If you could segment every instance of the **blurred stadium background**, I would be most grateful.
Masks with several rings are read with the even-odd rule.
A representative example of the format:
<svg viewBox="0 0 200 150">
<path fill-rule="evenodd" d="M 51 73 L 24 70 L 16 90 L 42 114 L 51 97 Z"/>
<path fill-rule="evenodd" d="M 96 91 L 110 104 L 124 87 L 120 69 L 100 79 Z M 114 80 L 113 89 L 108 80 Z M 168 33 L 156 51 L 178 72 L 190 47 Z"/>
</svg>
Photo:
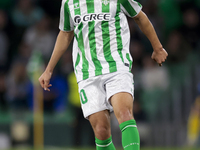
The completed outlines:
<svg viewBox="0 0 200 150">
<path fill-rule="evenodd" d="M 2 150 L 15 148 L 20 146 L 20 150 L 25 146 L 24 150 L 26 150 L 30 147 L 44 145 L 44 147 L 53 147 L 49 149 L 65 148 L 66 149 L 73 150 L 68 147 L 92 147 L 94 150 L 94 136 L 88 121 L 83 118 L 80 106 L 75 77 L 73 73 L 71 51 L 72 47 L 71 45 L 61 59 L 54 72 L 51 82 L 53 85 L 50 92 L 44 92 L 38 85 L 37 79 L 43 70 L 49 59 L 53 49 L 58 31 L 59 15 L 61 0 L 0 0 L 0 149 Z M 200 148 L 200 36 L 200 0 L 138 0 L 143 6 L 143 10 L 152 22 L 165 49 L 168 51 L 169 55 L 167 62 L 160 68 L 150 58 L 152 50 L 150 43 L 137 27 L 132 19 L 128 19 L 130 24 L 131 36 L 131 48 L 130 50 L 134 60 L 132 73 L 134 73 L 135 87 L 134 115 L 137 122 L 140 133 L 142 150 L 152 150 L 144 147 L 154 147 L 151 149 L 167 150 L 191 150 L 196 148 Z M 121 147 L 121 136 L 117 122 L 112 113 L 111 118 L 113 141 L 117 147 Z M 172 147 L 178 147 L 174 149 Z"/>
</svg>

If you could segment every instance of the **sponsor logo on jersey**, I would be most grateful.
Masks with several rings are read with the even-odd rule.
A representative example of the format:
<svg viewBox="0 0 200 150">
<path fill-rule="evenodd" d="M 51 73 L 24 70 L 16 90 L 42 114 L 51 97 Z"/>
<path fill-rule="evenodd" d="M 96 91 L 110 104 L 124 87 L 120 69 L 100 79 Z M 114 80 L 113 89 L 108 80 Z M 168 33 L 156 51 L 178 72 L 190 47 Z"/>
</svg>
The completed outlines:
<svg viewBox="0 0 200 150">
<path fill-rule="evenodd" d="M 93 13 L 91 14 L 87 14 L 82 16 L 78 15 L 77 14 L 74 18 L 74 22 L 77 24 L 81 23 L 79 22 L 83 22 L 98 21 L 109 21 L 110 19 L 110 14 L 108 13 L 101 13 L 97 14 Z"/>
<path fill-rule="evenodd" d="M 74 22 L 79 24 L 81 21 L 81 17 L 79 16 L 75 16 L 74 18 Z"/>
<path fill-rule="evenodd" d="M 109 4 L 110 1 L 108 0 L 102 0 L 102 3 L 105 5 Z"/>
</svg>

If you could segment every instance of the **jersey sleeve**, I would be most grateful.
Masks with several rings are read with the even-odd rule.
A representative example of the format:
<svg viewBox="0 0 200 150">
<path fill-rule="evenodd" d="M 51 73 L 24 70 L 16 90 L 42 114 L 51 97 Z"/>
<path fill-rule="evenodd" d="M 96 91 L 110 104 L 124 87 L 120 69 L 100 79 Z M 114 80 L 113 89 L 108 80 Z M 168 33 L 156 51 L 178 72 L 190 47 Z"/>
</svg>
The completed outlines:
<svg viewBox="0 0 200 150">
<path fill-rule="evenodd" d="M 74 26 L 72 18 L 71 18 L 69 9 L 68 4 L 66 1 L 67 0 L 62 0 L 62 3 L 60 11 L 60 16 L 59 29 L 63 31 L 70 31 L 74 30 Z"/>
<path fill-rule="evenodd" d="M 134 0 L 120 0 L 121 9 L 127 16 L 132 17 L 136 16 L 141 10 L 142 9 L 142 5 L 138 2 Z"/>
</svg>

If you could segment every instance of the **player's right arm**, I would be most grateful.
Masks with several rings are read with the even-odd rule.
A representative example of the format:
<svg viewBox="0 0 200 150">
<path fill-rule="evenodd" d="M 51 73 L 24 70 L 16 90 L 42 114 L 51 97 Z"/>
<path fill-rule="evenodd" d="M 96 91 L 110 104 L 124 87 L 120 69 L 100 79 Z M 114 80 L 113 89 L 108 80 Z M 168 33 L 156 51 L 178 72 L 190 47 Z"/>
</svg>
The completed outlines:
<svg viewBox="0 0 200 150">
<path fill-rule="evenodd" d="M 43 74 L 40 76 L 39 81 L 43 89 L 46 90 L 50 91 L 49 86 L 50 88 L 51 84 L 49 84 L 54 68 L 59 60 L 63 54 L 67 49 L 72 39 L 73 39 L 74 33 L 73 31 L 68 32 L 62 31 L 60 31 L 57 38 L 53 52 L 49 62 Z"/>
</svg>

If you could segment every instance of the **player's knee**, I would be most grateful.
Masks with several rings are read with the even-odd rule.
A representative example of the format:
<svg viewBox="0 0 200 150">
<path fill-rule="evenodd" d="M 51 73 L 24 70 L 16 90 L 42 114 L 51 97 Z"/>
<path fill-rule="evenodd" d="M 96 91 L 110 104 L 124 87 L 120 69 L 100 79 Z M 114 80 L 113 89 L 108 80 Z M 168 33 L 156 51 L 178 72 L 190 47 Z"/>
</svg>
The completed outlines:
<svg viewBox="0 0 200 150">
<path fill-rule="evenodd" d="M 95 134 L 98 139 L 103 140 L 104 140 L 110 137 L 110 128 L 108 126 L 104 125 L 97 125 L 94 129 Z"/>
<path fill-rule="evenodd" d="M 116 116 L 119 123 L 120 123 L 133 119 L 133 116 L 132 111 L 131 111 L 127 109 L 128 110 L 123 110 L 119 111 L 117 116 Z"/>
<path fill-rule="evenodd" d="M 97 126 L 96 129 L 95 129 L 98 134 L 105 134 L 110 131 L 109 130 L 106 126 L 105 126 Z"/>
</svg>

